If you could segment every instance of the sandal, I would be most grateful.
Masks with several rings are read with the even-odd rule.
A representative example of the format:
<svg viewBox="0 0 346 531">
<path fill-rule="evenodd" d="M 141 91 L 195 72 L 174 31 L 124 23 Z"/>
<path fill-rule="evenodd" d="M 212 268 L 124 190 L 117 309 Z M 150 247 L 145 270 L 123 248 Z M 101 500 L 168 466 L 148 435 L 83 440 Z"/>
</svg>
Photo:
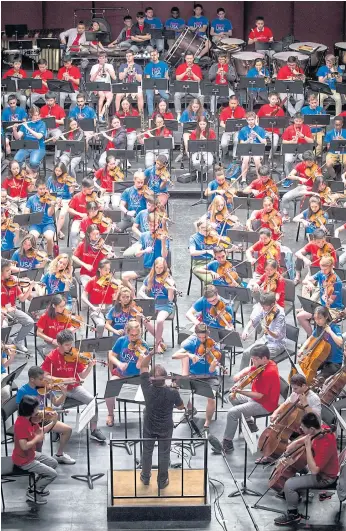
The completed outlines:
<svg viewBox="0 0 346 531">
<path fill-rule="evenodd" d="M 65 234 L 61 231 L 60 231 L 58 236 L 59 240 L 64 240 L 65 238 Z"/>
<path fill-rule="evenodd" d="M 106 426 L 109 427 L 113 427 L 114 425 L 114 416 L 108 415 L 106 421 Z"/>
<path fill-rule="evenodd" d="M 167 349 L 167 346 L 162 340 L 159 345 L 161 348 L 164 353 Z"/>
</svg>

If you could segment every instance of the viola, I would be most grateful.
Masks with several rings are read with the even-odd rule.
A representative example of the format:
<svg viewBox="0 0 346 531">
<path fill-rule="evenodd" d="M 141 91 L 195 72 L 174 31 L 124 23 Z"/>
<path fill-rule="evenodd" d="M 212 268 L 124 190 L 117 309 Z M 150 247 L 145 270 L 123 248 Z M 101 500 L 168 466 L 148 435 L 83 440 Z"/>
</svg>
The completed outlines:
<svg viewBox="0 0 346 531">
<path fill-rule="evenodd" d="M 231 239 L 227 236 L 221 236 L 216 233 L 217 232 L 211 231 L 210 232 L 205 238 L 205 244 L 208 245 L 216 246 L 217 245 L 224 248 L 228 248 L 231 244 Z"/>
<path fill-rule="evenodd" d="M 51 205 L 57 202 L 57 197 L 53 195 L 48 192 L 47 191 L 44 195 L 39 197 L 40 202 L 46 204 L 50 206 Z"/>
<path fill-rule="evenodd" d="M 266 192 L 268 196 L 273 197 L 273 195 L 278 196 L 278 188 L 275 182 L 271 179 L 265 182 L 266 183 L 262 182 L 261 181 L 259 191 L 261 193 Z"/>
<path fill-rule="evenodd" d="M 226 198 L 227 202 L 233 201 L 235 195 L 236 197 L 237 193 L 237 190 L 227 183 L 227 181 L 225 181 L 222 185 L 218 185 L 218 188 L 214 191 L 217 192 L 223 191 L 224 192 L 223 196 Z"/>
<path fill-rule="evenodd" d="M 130 342 L 127 348 L 129 349 L 127 350 L 133 351 L 136 357 L 138 358 L 145 355 L 145 354 L 147 350 L 143 343 L 141 339 L 139 339 L 135 341 L 130 341 Z"/>
<path fill-rule="evenodd" d="M 32 248 L 27 251 L 26 252 L 26 256 L 29 258 L 35 258 L 37 261 L 41 262 L 45 261 L 49 261 L 48 256 L 48 254 L 44 251 Z"/>
<path fill-rule="evenodd" d="M 70 362 L 74 363 L 75 362 L 80 363 L 84 365 L 87 365 L 94 360 L 94 356 L 93 353 L 89 352 L 82 352 L 82 354 L 78 348 L 72 347 L 70 351 L 66 353 L 63 354 L 64 357 L 66 362 Z M 104 366 L 107 366 L 107 362 L 106 362 L 102 360 L 96 360 L 96 361 Z"/>
<path fill-rule="evenodd" d="M 102 212 L 98 212 L 98 214 L 92 218 L 91 219 L 92 223 L 108 229 L 112 227 L 113 222 L 111 218 L 105 216 Z"/>
<path fill-rule="evenodd" d="M 65 269 L 61 270 L 58 270 L 55 274 L 56 278 L 60 280 L 64 283 L 72 282 L 72 274 L 70 273 Z"/>
<path fill-rule="evenodd" d="M 233 390 L 231 390 L 230 395 L 230 399 L 235 399 L 237 392 L 238 392 L 246 387 L 251 383 L 263 372 L 266 367 L 266 365 L 261 365 L 253 371 L 252 371 L 240 379 L 235 386 Z"/>
<path fill-rule="evenodd" d="M 266 328 L 269 328 L 270 325 L 278 314 L 279 312 L 278 308 L 277 307 L 275 303 L 274 305 L 267 313 L 264 318 L 264 324 Z"/>
<path fill-rule="evenodd" d="M 76 179 L 73 177 L 67 174 L 63 174 L 62 176 L 58 177 L 57 176 L 57 181 L 61 184 L 65 184 L 69 187 L 76 186 L 77 184 Z"/>
<path fill-rule="evenodd" d="M 57 313 L 56 316 L 56 320 L 60 323 L 66 324 L 70 324 L 72 326 L 71 327 L 79 329 L 84 323 L 84 321 L 82 317 L 74 314 L 66 309 L 64 309 L 63 313 Z"/>
<path fill-rule="evenodd" d="M 278 284 L 279 277 L 279 273 L 275 272 L 270 278 L 270 276 L 266 277 L 266 278 L 261 286 L 261 290 L 266 293 L 271 292 L 276 292 Z"/>
<path fill-rule="evenodd" d="M 267 224 L 268 224 L 270 228 L 274 233 L 275 234 L 279 234 L 281 233 L 281 229 L 282 221 L 278 213 L 275 209 L 272 209 L 272 211 L 268 213 L 264 213 L 262 217 L 262 221 Z"/>
<path fill-rule="evenodd" d="M 119 280 L 113 277 L 111 273 L 108 274 L 103 276 L 100 276 L 98 280 L 96 282 L 99 286 L 104 287 L 111 287 L 111 288 L 116 290 L 120 288 L 121 284 L 121 280 Z"/>
<path fill-rule="evenodd" d="M 219 266 L 217 270 L 217 273 L 230 285 L 235 286 L 239 286 L 240 282 L 240 278 L 239 276 L 233 268 L 232 264 L 230 262 L 226 262 L 225 264 Z"/>
<path fill-rule="evenodd" d="M 265 259 L 270 259 L 277 260 L 280 254 L 280 250 L 276 241 L 272 240 L 268 243 L 268 244 L 264 246 L 260 252 L 260 254 L 265 256 L 267 258 Z"/>
<path fill-rule="evenodd" d="M 219 325 L 220 325 L 227 328 L 231 326 L 233 321 L 232 315 L 226 310 L 226 304 L 221 300 L 219 300 L 216 305 L 212 306 L 210 309 L 210 315 L 217 318 Z"/>
<path fill-rule="evenodd" d="M 157 176 L 164 182 L 166 182 L 172 184 L 174 183 L 171 181 L 170 174 L 166 167 L 164 167 L 161 169 L 156 171 Z"/>
<path fill-rule="evenodd" d="M 326 278 L 323 282 L 322 287 L 323 285 L 324 292 L 323 297 L 327 306 L 331 305 L 330 304 L 329 301 L 330 297 L 334 294 L 334 287 L 337 280 L 337 277 L 335 273 L 329 273 Z"/>
<path fill-rule="evenodd" d="M 211 364 L 217 360 L 217 364 L 223 372 L 228 371 L 225 367 L 220 364 L 221 352 L 215 348 L 215 341 L 211 338 L 207 338 L 204 342 L 200 344 L 197 350 L 198 355 L 205 357 L 206 361 Z"/>
<path fill-rule="evenodd" d="M 311 178 L 314 180 L 319 176 L 322 176 L 322 173 L 320 168 L 315 162 L 311 167 L 307 167 L 304 172 L 306 177 Z"/>
<path fill-rule="evenodd" d="M 51 422 L 57 422 L 58 420 L 58 412 L 51 407 L 46 407 L 43 409 L 38 411 L 35 415 L 31 417 L 31 422 L 34 424 L 39 424 L 43 422 L 44 426 L 50 423 Z"/>
<path fill-rule="evenodd" d="M 86 202 L 99 202 L 99 198 L 97 192 L 93 191 L 91 194 L 87 194 L 86 197 Z"/>
<path fill-rule="evenodd" d="M 95 243 L 90 243 L 91 247 L 96 250 L 100 252 L 104 255 L 107 256 L 114 252 L 113 251 L 112 247 L 110 245 L 106 245 L 104 239 L 100 237 Z"/>
<path fill-rule="evenodd" d="M 172 289 L 176 292 L 177 296 L 183 296 L 183 293 L 176 288 L 173 280 L 168 271 L 167 271 L 161 275 L 155 275 L 155 279 L 158 283 L 162 285 L 167 289 Z M 171 282 L 168 281 L 170 280 Z"/>
<path fill-rule="evenodd" d="M 108 170 L 108 172 L 111 177 L 115 182 L 122 181 L 124 180 L 125 175 L 123 171 L 122 171 L 120 167 L 116 166 L 114 169 Z"/>
</svg>

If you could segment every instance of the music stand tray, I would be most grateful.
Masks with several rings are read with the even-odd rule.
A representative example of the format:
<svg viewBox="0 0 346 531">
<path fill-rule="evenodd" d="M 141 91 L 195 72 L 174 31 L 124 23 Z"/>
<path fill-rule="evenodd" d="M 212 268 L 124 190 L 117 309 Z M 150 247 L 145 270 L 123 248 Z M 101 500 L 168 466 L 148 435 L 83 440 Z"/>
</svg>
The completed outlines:
<svg viewBox="0 0 346 531">
<path fill-rule="evenodd" d="M 315 127 L 327 127 L 330 123 L 330 115 L 328 114 L 304 114 L 304 124 Z"/>
<path fill-rule="evenodd" d="M 127 83 L 125 82 L 121 83 L 113 83 L 112 86 L 112 92 L 116 94 L 126 93 L 130 93 L 130 94 L 139 92 L 138 91 L 138 86 L 139 88 L 140 84 L 136 82 L 132 83 Z M 136 117 L 128 117 L 131 118 L 138 118 Z"/>
<path fill-rule="evenodd" d="M 37 150 L 39 149 L 39 142 L 35 140 L 25 140 L 21 139 L 19 140 L 15 140 L 11 141 L 11 148 L 15 149 L 16 150 L 24 149 L 26 150 L 30 149 Z"/>
<path fill-rule="evenodd" d="M 88 82 L 84 85 L 86 85 L 86 90 L 90 91 L 91 92 L 96 91 L 94 92 L 103 91 L 110 92 L 111 90 L 111 85 L 110 83 L 102 82 Z"/>
<path fill-rule="evenodd" d="M 74 89 L 71 81 L 67 81 L 59 80 L 53 79 L 55 80 L 47 80 L 48 87 L 50 91 L 55 92 L 59 92 L 74 93 L 75 91 Z"/>
<path fill-rule="evenodd" d="M 36 212 L 38 213 L 22 214 L 15 215 L 13 221 L 18 224 L 22 227 L 30 225 L 36 225 L 42 223 L 43 213 L 44 212 Z"/>
<path fill-rule="evenodd" d="M 204 81 L 203 84 L 201 82 L 201 92 L 203 95 L 214 96 L 228 98 L 229 96 L 229 87 L 228 83 L 220 85 L 216 85 L 215 83 Z"/>
<path fill-rule="evenodd" d="M 174 81 L 170 86 L 170 92 L 175 93 L 184 93 L 188 94 L 195 93 L 199 93 L 200 89 L 198 81 L 188 81 L 190 80 L 185 81 L 181 80 L 182 81 L 175 80 Z"/>
<path fill-rule="evenodd" d="M 325 83 L 320 82 L 313 80 L 307 80 L 308 88 L 310 88 L 313 92 L 322 93 L 330 96 L 333 94 L 329 86 Z"/>
<path fill-rule="evenodd" d="M 218 144 L 216 140 L 189 140 L 188 143 L 188 150 L 190 153 L 194 153 L 207 152 L 216 153 L 218 149 Z"/>
<path fill-rule="evenodd" d="M 304 311 L 309 313 L 313 315 L 316 308 L 317 307 L 322 306 L 320 303 L 313 301 L 310 299 L 305 298 L 299 295 L 298 294 L 298 298 L 301 304 Z"/>
<path fill-rule="evenodd" d="M 283 155 L 288 154 L 294 154 L 299 155 L 297 154 L 302 154 L 306 151 L 312 149 L 315 145 L 311 143 L 298 144 L 300 143 L 294 144 L 290 144 L 282 143 L 282 153 Z"/>
<path fill-rule="evenodd" d="M 145 151 L 152 151 L 169 150 L 173 148 L 173 140 L 171 137 L 167 138 L 161 137 L 155 137 L 151 138 L 144 139 L 144 143 Z"/>
<path fill-rule="evenodd" d="M 244 304 L 252 303 L 252 294 L 250 289 L 244 287 L 226 286 L 216 285 L 219 295 L 227 300 L 231 300 L 235 298 L 235 299 Z"/>
<path fill-rule="evenodd" d="M 271 129 L 273 128 L 284 129 L 288 126 L 289 122 L 289 118 L 286 116 L 282 116 L 284 117 L 261 117 L 259 120 L 259 126 L 265 129 Z"/>
<path fill-rule="evenodd" d="M 240 143 L 237 146 L 237 156 L 242 157 L 246 156 L 255 157 L 253 156 L 260 157 L 264 157 L 265 153 L 265 144 L 259 143 L 260 144 Z"/>
<path fill-rule="evenodd" d="M 55 117 L 50 116 L 50 117 L 41 118 L 41 119 L 46 125 L 47 129 L 51 129 L 55 128 L 56 124 L 56 120 Z"/>
<path fill-rule="evenodd" d="M 237 132 L 241 129 L 247 125 L 247 123 L 246 119 L 227 119 L 225 123 L 225 132 L 231 133 L 232 132 Z"/>
<path fill-rule="evenodd" d="M 37 44 L 38 48 L 43 49 L 53 49 L 60 50 L 60 40 L 55 38 L 43 38 L 41 39 L 37 39 Z"/>
<path fill-rule="evenodd" d="M 239 88 L 242 89 L 249 90 L 253 89 L 258 90 L 262 90 L 267 88 L 265 82 L 265 78 L 263 77 L 251 77 L 241 76 L 240 79 Z"/>
<path fill-rule="evenodd" d="M 304 85 L 303 81 L 278 80 L 275 80 L 275 91 L 279 93 L 296 94 L 304 94 Z"/>
<path fill-rule="evenodd" d="M 117 159 L 124 160 L 134 160 L 136 159 L 136 155 L 135 151 L 122 149 L 111 149 L 107 151 L 107 154 L 113 156 Z M 120 180 L 117 184 L 118 184 L 122 183 L 121 182 Z"/>
<path fill-rule="evenodd" d="M 33 89 L 42 89 L 42 81 L 41 79 L 33 78 L 27 78 L 23 79 L 19 79 L 18 82 L 18 88 L 22 90 Z"/>
<path fill-rule="evenodd" d="M 141 126 L 141 120 L 139 116 L 127 116 L 129 117 L 124 117 L 122 120 L 125 127 L 128 128 L 139 129 Z"/>
<path fill-rule="evenodd" d="M 158 79 L 152 78 L 143 78 L 142 85 L 143 90 L 162 90 L 168 92 L 168 79 L 162 78 L 156 78 Z"/>
</svg>

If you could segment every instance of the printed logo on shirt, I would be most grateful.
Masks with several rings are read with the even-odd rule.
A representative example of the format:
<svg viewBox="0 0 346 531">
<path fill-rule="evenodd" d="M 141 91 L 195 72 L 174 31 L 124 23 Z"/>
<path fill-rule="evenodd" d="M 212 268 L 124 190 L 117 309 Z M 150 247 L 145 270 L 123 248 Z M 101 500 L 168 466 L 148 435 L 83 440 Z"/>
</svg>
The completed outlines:
<svg viewBox="0 0 346 531">
<path fill-rule="evenodd" d="M 127 363 L 136 362 L 136 364 L 138 359 L 137 357 L 134 353 L 134 351 L 127 348 L 125 348 L 122 352 L 121 357 L 122 361 Z"/>
<path fill-rule="evenodd" d="M 152 75 L 155 79 L 155 77 L 160 77 L 162 75 L 162 71 L 161 66 L 157 67 L 153 66 L 155 67 L 152 67 Z"/>
</svg>

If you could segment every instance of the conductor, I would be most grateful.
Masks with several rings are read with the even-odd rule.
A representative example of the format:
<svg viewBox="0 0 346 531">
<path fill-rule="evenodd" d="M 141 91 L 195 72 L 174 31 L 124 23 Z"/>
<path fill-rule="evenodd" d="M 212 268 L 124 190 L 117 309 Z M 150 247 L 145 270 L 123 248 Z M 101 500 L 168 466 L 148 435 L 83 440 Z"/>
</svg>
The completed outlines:
<svg viewBox="0 0 346 531">
<path fill-rule="evenodd" d="M 142 469 L 140 479 L 144 485 L 149 485 L 150 481 L 152 464 L 152 456 L 155 444 L 155 439 L 158 439 L 158 474 L 157 478 L 159 490 L 167 487 L 169 483 L 168 472 L 170 457 L 171 440 L 173 429 L 173 408 L 175 407 L 180 410 L 184 409 L 184 405 L 179 393 L 176 389 L 167 387 L 165 383 L 165 378 L 167 378 L 167 373 L 164 367 L 160 365 L 156 365 L 150 372 L 149 377 L 149 364 L 152 356 L 148 355 L 143 359 L 140 371 L 140 375 L 141 385 L 145 401 L 145 407 L 143 433 L 144 439 L 152 439 L 143 443 Z"/>
</svg>

